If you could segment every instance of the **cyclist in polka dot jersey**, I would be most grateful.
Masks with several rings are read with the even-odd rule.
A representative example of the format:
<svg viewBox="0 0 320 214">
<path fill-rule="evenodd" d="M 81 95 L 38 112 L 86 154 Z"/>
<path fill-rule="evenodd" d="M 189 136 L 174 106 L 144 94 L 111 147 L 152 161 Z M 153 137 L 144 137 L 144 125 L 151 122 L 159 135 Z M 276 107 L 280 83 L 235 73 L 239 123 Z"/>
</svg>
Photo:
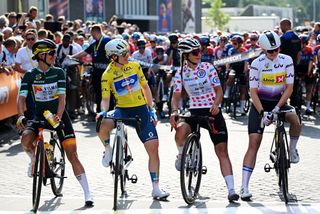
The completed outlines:
<svg viewBox="0 0 320 214">
<path fill-rule="evenodd" d="M 181 156 L 184 144 L 186 138 L 192 131 L 196 129 L 196 123 L 189 119 L 180 120 L 176 121 L 178 114 L 178 108 L 181 97 L 182 88 L 184 88 L 190 99 L 190 105 L 189 110 L 191 115 L 206 116 L 210 116 L 214 118 L 213 123 L 206 121 L 198 121 L 200 126 L 208 130 L 211 139 L 215 146 L 215 151 L 220 163 L 220 168 L 228 189 L 228 201 L 238 201 L 239 195 L 235 193 L 232 166 L 229 158 L 227 146 L 228 134 L 226 124 L 220 109 L 219 106 L 222 100 L 223 93 L 217 71 L 215 69 L 212 64 L 205 62 L 201 62 L 200 45 L 197 39 L 187 38 L 179 42 L 178 46 L 181 56 L 181 63 L 182 67 L 180 71 L 176 72 L 174 79 L 174 90 L 172 102 L 172 113 L 170 119 L 170 124 L 176 129 L 175 139 L 178 150 L 177 161 L 176 159 L 175 165 L 177 170 L 181 170 Z M 212 124 L 215 130 L 215 134 L 213 135 Z"/>
</svg>

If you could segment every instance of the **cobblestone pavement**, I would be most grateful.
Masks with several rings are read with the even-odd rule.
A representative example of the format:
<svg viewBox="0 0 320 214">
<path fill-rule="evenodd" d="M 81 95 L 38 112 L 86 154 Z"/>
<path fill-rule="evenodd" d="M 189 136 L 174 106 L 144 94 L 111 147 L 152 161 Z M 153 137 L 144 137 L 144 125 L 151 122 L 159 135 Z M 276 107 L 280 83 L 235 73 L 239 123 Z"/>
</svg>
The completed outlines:
<svg viewBox="0 0 320 214">
<path fill-rule="evenodd" d="M 208 172 L 202 179 L 200 192 L 201 196 L 195 207 L 210 209 L 216 207 L 221 208 L 232 207 L 228 210 L 243 208 L 243 212 L 251 207 L 259 207 L 264 209 L 270 205 L 284 207 L 279 195 L 276 173 L 272 170 L 269 174 L 264 172 L 264 164 L 270 162 L 268 156 L 273 135 L 273 126 L 266 128 L 264 138 L 258 154 L 257 163 L 251 179 L 250 190 L 253 194 L 253 203 L 240 202 L 231 205 L 227 200 L 227 192 L 225 183 L 220 171 L 217 157 L 214 153 L 214 148 L 206 131 L 202 131 L 203 164 L 207 166 Z M 138 175 L 138 182 L 134 184 L 128 183 L 127 188 L 129 196 L 120 207 L 128 210 L 133 209 L 158 209 L 165 208 L 169 209 L 186 208 L 186 205 L 182 199 L 179 180 L 179 173 L 175 170 L 174 163 L 177 151 L 174 141 L 174 132 L 170 132 L 170 127 L 168 121 L 161 121 L 157 127 L 160 138 L 160 157 L 161 161 L 160 186 L 171 194 L 168 202 L 155 202 L 151 200 L 151 183 L 149 173 L 147 169 L 147 155 L 142 144 L 136 135 L 134 129 L 128 129 L 129 141 L 134 160 L 130 166 L 129 172 Z M 298 148 L 301 160 L 299 164 L 291 166 L 289 177 L 289 190 L 292 200 L 292 210 L 287 210 L 288 213 L 302 206 L 306 207 L 320 203 L 320 168 L 318 164 L 318 157 L 320 133 L 320 125 L 319 118 L 310 117 L 308 121 L 304 121 L 302 136 L 299 141 Z M 17 139 L 0 145 L 0 184 L 1 188 L 0 199 L 0 210 L 14 211 L 27 210 L 31 208 L 31 190 L 32 180 L 26 176 L 27 165 L 30 160 L 23 151 Z M 76 131 L 79 157 L 85 168 L 92 193 L 96 201 L 95 209 L 112 208 L 113 184 L 109 169 L 102 167 L 101 160 L 103 148 L 95 132 L 95 123 L 84 120 L 78 120 L 73 124 Z M 225 115 L 229 134 L 229 153 L 233 167 L 236 191 L 240 190 L 243 157 L 248 145 L 247 122 L 247 116 L 234 120 Z M 68 162 L 66 172 L 67 178 L 64 185 L 62 198 L 54 198 L 50 186 L 43 188 L 40 210 L 75 209 L 83 204 L 82 191 L 72 172 L 71 166 Z M 320 213 L 320 209 L 303 208 L 309 212 Z M 15 205 L 18 200 L 20 205 Z"/>
</svg>

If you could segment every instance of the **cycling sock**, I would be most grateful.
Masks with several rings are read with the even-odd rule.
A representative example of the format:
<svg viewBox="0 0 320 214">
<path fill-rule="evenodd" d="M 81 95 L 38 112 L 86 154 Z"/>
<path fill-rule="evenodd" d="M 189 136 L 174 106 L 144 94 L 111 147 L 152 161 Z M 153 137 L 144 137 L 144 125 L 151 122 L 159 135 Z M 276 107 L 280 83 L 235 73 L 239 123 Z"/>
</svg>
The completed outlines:
<svg viewBox="0 0 320 214">
<path fill-rule="evenodd" d="M 153 189 L 159 189 L 159 173 L 155 172 L 150 172 L 151 182 L 152 180 L 152 185 Z"/>
<path fill-rule="evenodd" d="M 230 89 L 231 87 L 230 86 L 226 86 L 225 95 L 225 96 L 229 96 Z"/>
<path fill-rule="evenodd" d="M 242 112 L 243 108 L 244 110 L 245 100 L 240 100 L 240 109 Z"/>
<path fill-rule="evenodd" d="M 290 153 L 294 152 L 296 150 L 296 146 L 299 138 L 299 136 L 290 136 Z"/>
<path fill-rule="evenodd" d="M 86 176 L 86 174 L 84 173 L 82 174 L 76 176 L 76 177 L 82 187 L 82 188 L 84 192 L 85 197 L 85 201 L 89 201 L 90 200 L 92 201 L 91 193 L 90 192 L 88 182 Z"/>
<path fill-rule="evenodd" d="M 33 160 L 33 153 L 31 152 L 26 152 L 31 161 Z"/>
<path fill-rule="evenodd" d="M 181 155 L 183 151 L 183 148 L 185 147 L 181 146 L 177 146 L 179 156 L 180 155 Z"/>
<path fill-rule="evenodd" d="M 224 177 L 227 187 L 229 195 L 230 193 L 234 193 L 235 192 L 234 187 L 234 180 L 233 175 L 228 175 Z"/>
<path fill-rule="evenodd" d="M 253 168 L 243 165 L 242 174 L 242 188 L 246 188 L 247 190 L 249 182 L 251 175 L 253 171 Z"/>
<path fill-rule="evenodd" d="M 307 99 L 305 103 L 306 105 L 306 109 L 310 110 L 310 103 L 312 103 L 308 100 Z"/>
<path fill-rule="evenodd" d="M 105 146 L 110 145 L 110 139 L 106 139 L 104 142 L 104 146 L 107 147 Z"/>
</svg>

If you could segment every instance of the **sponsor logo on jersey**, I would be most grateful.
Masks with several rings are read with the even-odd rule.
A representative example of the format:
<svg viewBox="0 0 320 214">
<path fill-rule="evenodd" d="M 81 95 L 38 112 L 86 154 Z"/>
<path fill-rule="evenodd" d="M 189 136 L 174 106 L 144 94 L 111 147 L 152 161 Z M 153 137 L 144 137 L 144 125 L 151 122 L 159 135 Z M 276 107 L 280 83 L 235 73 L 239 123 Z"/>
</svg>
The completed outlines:
<svg viewBox="0 0 320 214">
<path fill-rule="evenodd" d="M 284 64 L 274 64 L 274 68 L 278 68 L 281 67 L 282 69 L 283 65 Z"/>
<path fill-rule="evenodd" d="M 35 80 L 37 80 L 38 81 L 42 79 L 42 75 L 41 74 L 37 74 L 35 78 Z"/>
<path fill-rule="evenodd" d="M 262 74 L 262 84 L 268 86 L 280 86 L 284 84 L 285 83 L 285 79 L 286 73 L 284 72 L 279 72 L 281 73 L 267 74 Z"/>
<path fill-rule="evenodd" d="M 214 76 L 216 77 L 213 77 L 212 81 L 215 85 L 216 84 L 220 83 L 220 80 L 218 76 Z"/>
<path fill-rule="evenodd" d="M 270 68 L 270 64 L 268 62 L 266 65 L 265 63 L 263 70 L 266 70 Z"/>
<path fill-rule="evenodd" d="M 197 75 L 200 79 L 201 78 L 205 77 L 206 73 L 206 71 L 202 69 L 201 69 L 197 71 Z"/>
<path fill-rule="evenodd" d="M 188 71 L 185 75 L 186 78 L 190 78 L 190 73 Z"/>
</svg>

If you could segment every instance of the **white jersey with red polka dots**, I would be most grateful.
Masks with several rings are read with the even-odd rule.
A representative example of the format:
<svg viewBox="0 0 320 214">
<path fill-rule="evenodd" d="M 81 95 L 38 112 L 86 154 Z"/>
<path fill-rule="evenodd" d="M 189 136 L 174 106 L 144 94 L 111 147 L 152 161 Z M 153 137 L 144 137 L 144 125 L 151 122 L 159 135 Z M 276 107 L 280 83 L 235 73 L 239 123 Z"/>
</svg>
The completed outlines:
<svg viewBox="0 0 320 214">
<path fill-rule="evenodd" d="M 177 71 L 174 78 L 174 93 L 181 93 L 182 89 L 182 83 L 190 99 L 190 109 L 209 108 L 213 105 L 216 95 L 213 87 L 219 86 L 220 82 L 217 71 L 215 69 L 212 64 L 204 62 L 199 63 L 195 69 L 193 69 L 186 65 L 182 68 L 183 72 Z"/>
</svg>

